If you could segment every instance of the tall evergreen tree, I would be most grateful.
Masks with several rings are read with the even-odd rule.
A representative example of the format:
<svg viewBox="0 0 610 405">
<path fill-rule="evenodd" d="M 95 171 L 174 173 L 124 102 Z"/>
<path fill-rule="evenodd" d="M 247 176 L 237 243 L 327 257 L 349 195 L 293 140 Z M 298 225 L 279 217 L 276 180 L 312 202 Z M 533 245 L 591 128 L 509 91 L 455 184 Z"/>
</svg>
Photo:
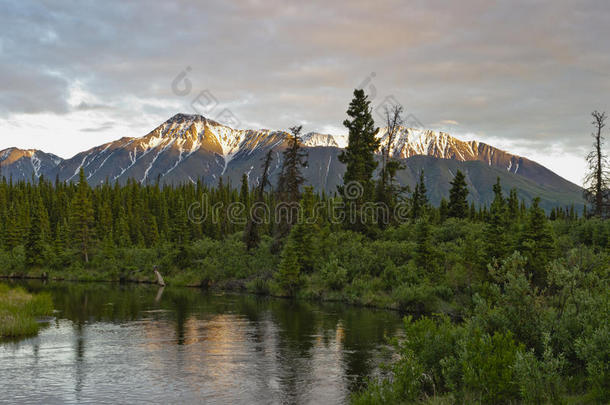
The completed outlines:
<svg viewBox="0 0 610 405">
<path fill-rule="evenodd" d="M 468 204 L 466 198 L 468 194 L 467 184 L 466 183 L 464 174 L 458 169 L 457 172 L 451 183 L 450 198 L 448 208 L 448 213 L 449 217 L 460 218 L 466 218 L 468 215 Z"/>
<path fill-rule="evenodd" d="M 119 208 L 118 215 L 117 224 L 114 230 L 114 238 L 115 242 L 118 246 L 125 247 L 132 245 L 130 234 L 129 236 L 129 229 L 126 216 L 126 212 L 122 204 Z M 169 228 L 167 233 L 169 235 Z"/>
<path fill-rule="evenodd" d="M 420 172 L 419 180 L 415 187 L 411 197 L 411 210 L 412 218 L 415 219 L 419 218 L 425 214 L 428 207 L 428 203 L 427 190 L 425 184 L 425 180 L 424 172 L 423 168 Z"/>
<path fill-rule="evenodd" d="M 415 262 L 418 267 L 427 271 L 434 270 L 434 259 L 432 242 L 432 238 L 430 232 L 430 225 L 427 217 L 425 216 L 418 220 L 416 228 L 416 242 L 417 244 L 415 253 Z"/>
<path fill-rule="evenodd" d="M 372 179 L 373 173 L 377 166 L 374 154 L 379 147 L 379 141 L 375 135 L 378 129 L 374 127 L 374 122 L 371 111 L 370 102 L 363 89 L 356 89 L 352 100 L 347 111 L 348 118 L 342 123 L 349 129 L 348 145 L 339 156 L 339 160 L 346 165 L 346 171 L 343 177 L 343 185 L 337 188 L 347 205 L 346 221 L 349 228 L 360 231 L 366 230 L 368 219 L 363 217 L 362 207 L 365 202 L 373 200 L 374 186 Z"/>
<path fill-rule="evenodd" d="M 241 182 L 240 195 L 240 202 L 247 208 L 249 205 L 249 192 L 250 192 L 248 180 L 248 175 L 245 173 L 243 173 Z"/>
<path fill-rule="evenodd" d="M 302 149 L 300 139 L 300 134 L 302 130 L 302 126 L 295 126 L 290 128 L 291 136 L 289 136 L 289 142 L 288 146 L 283 153 L 283 161 L 277 189 L 281 202 L 298 202 L 300 199 L 300 188 L 305 180 L 302 174 L 302 168 L 306 167 L 307 163 L 307 153 Z"/>
<path fill-rule="evenodd" d="M 158 229 L 156 218 L 152 214 L 148 208 L 149 207 L 145 207 L 143 215 L 144 239 L 147 247 L 151 247 L 157 245 L 160 239 Z"/>
<path fill-rule="evenodd" d="M 469 215 L 469 219 L 473 221 L 476 220 L 476 213 L 477 215 L 475 204 L 474 202 L 471 202 L 470 207 Z"/>
<path fill-rule="evenodd" d="M 555 248 L 555 244 L 552 230 L 548 224 L 545 212 L 539 205 L 540 199 L 536 197 L 533 201 L 528 213 L 527 222 L 521 236 L 520 246 L 520 250 L 527 259 L 527 269 L 529 270 L 532 280 L 538 287 L 542 287 L 546 286 L 547 266 L 551 258 Z"/>
<path fill-rule="evenodd" d="M 301 270 L 306 273 L 313 271 L 316 254 L 316 247 L 314 243 L 315 236 L 319 234 L 320 230 L 320 218 L 317 217 L 317 213 L 315 207 L 316 199 L 313 190 L 313 186 L 305 187 L 300 204 L 300 217 L 298 222 L 292 229 L 289 236 L 294 240 L 299 249 L 298 259 Z"/>
<path fill-rule="evenodd" d="M 45 240 L 49 235 L 49 226 L 47 214 L 37 189 L 34 196 L 34 200 L 32 206 L 32 212 L 29 230 L 25 246 L 26 258 L 26 265 L 29 267 L 36 267 L 41 266 L 44 262 L 44 256 Z"/>
<path fill-rule="evenodd" d="M 300 142 L 300 134 L 303 126 L 295 126 L 290 128 L 291 135 L 289 139 L 289 145 L 283 153 L 283 163 L 277 189 L 280 202 L 283 205 L 280 218 L 276 218 L 279 222 L 276 227 L 276 231 L 274 247 L 277 250 L 290 231 L 291 227 L 298 221 L 298 215 L 299 201 L 301 197 L 300 189 L 305 180 L 301 171 L 307 164 L 306 159 L 307 153 L 302 150 Z"/>
<path fill-rule="evenodd" d="M 298 252 L 299 248 L 296 242 L 293 238 L 289 237 L 281 253 L 281 259 L 276 273 L 274 278 L 284 294 L 291 297 L 294 296 L 298 289 L 300 282 L 300 271 L 301 271 Z"/>
<path fill-rule="evenodd" d="M 79 181 L 76 192 L 72 201 L 71 212 L 71 229 L 73 233 L 73 237 L 85 262 L 88 264 L 91 245 L 93 237 L 93 230 L 94 212 L 91 197 L 91 191 L 84 174 L 84 171 L 81 167 L 79 175 Z"/>
<path fill-rule="evenodd" d="M 507 205 L 509 219 L 513 221 L 520 218 L 519 202 L 516 189 L 512 188 L 509 193 L 508 202 L 507 200 L 508 207 Z"/>
<path fill-rule="evenodd" d="M 440 222 L 443 223 L 449 216 L 449 208 L 447 200 L 443 197 L 441 200 L 439 207 L 439 212 Z"/>
<path fill-rule="evenodd" d="M 16 209 L 13 205 L 8 214 L 7 217 L 6 231 L 4 235 L 5 243 L 9 251 L 13 249 L 17 246 L 22 243 L 22 237 L 20 225 L 15 211 Z"/>
<path fill-rule="evenodd" d="M 489 258 L 501 259 L 507 252 L 506 227 L 507 229 L 506 214 L 506 202 L 503 196 L 499 176 L 496 183 L 493 187 L 494 199 L 490 207 L 490 215 L 489 222 L 486 227 L 486 243 L 487 241 L 486 251 Z"/>
</svg>

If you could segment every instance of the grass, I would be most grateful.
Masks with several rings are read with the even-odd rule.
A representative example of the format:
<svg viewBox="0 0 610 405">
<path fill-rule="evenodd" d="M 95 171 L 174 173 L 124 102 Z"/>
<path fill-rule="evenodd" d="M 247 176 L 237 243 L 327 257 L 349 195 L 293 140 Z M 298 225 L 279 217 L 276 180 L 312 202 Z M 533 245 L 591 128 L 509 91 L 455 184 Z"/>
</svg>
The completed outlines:
<svg viewBox="0 0 610 405">
<path fill-rule="evenodd" d="M 5 284 L 0 284 L 0 338 L 16 338 L 37 335 L 40 325 L 36 318 L 51 315 L 53 308 L 53 304 L 50 295 L 46 294 L 38 294 L 34 295 L 27 292 L 21 288 L 11 288 Z"/>
</svg>

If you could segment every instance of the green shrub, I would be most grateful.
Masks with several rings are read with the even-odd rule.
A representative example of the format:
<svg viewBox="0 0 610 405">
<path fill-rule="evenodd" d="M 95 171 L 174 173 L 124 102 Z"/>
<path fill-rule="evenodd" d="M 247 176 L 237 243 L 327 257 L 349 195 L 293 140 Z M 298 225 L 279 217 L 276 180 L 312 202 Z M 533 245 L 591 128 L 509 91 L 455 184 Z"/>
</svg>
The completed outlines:
<svg viewBox="0 0 610 405">
<path fill-rule="evenodd" d="M 404 284 L 395 289 L 393 293 L 393 297 L 397 304 L 399 310 L 402 312 L 418 314 L 427 314 L 432 313 L 438 310 L 441 301 L 438 295 L 444 295 L 447 291 L 447 287 L 434 286 L 423 280 L 417 284 Z"/>
<path fill-rule="evenodd" d="M 557 404 L 562 402 L 561 398 L 564 391 L 563 378 L 561 374 L 562 368 L 565 362 L 562 355 L 555 357 L 550 346 L 550 338 L 548 334 L 545 334 L 544 341 L 544 350 L 542 359 L 538 359 L 533 351 L 525 352 L 518 352 L 516 358 L 515 369 L 521 397 L 525 403 L 532 404 L 552 403 Z"/>
<path fill-rule="evenodd" d="M 419 363 L 416 354 L 406 348 L 401 354 L 400 359 L 391 367 L 391 378 L 371 381 L 366 389 L 356 393 L 352 397 L 352 403 L 360 405 L 373 404 L 390 404 L 413 403 L 420 395 L 422 382 L 425 378 L 423 366 Z"/>
<path fill-rule="evenodd" d="M 330 260 L 322 267 L 321 272 L 322 278 L 327 286 L 334 290 L 341 290 L 345 285 L 347 281 L 347 270 L 339 264 L 338 260 L 335 256 L 331 256 Z"/>
<path fill-rule="evenodd" d="M 432 394 L 443 391 L 447 388 L 443 375 L 442 363 L 443 359 L 454 356 L 457 351 L 457 345 L 463 333 L 464 328 L 456 325 L 446 316 L 441 316 L 437 319 L 426 317 L 413 321 L 413 317 L 409 316 L 404 319 L 405 331 L 405 335 L 404 339 L 400 345 L 402 352 L 408 352 L 417 353 L 417 357 L 419 362 L 423 367 L 426 378 L 423 382 L 424 388 L 428 394 Z"/>
<path fill-rule="evenodd" d="M 457 362 L 461 376 L 461 386 L 465 395 L 471 394 L 485 403 L 506 403 L 519 399 L 519 391 L 514 366 L 519 350 L 522 350 L 522 346 L 515 344 L 511 332 L 503 333 L 497 332 L 491 336 L 477 329 L 475 329 L 466 334 L 465 338 L 460 341 L 459 345 Z"/>
<path fill-rule="evenodd" d="M 587 380 L 591 397 L 595 400 L 601 402 L 610 398 L 610 327 L 607 321 L 577 340 L 575 345 L 577 354 L 581 360 L 585 362 L 586 366 Z"/>
</svg>

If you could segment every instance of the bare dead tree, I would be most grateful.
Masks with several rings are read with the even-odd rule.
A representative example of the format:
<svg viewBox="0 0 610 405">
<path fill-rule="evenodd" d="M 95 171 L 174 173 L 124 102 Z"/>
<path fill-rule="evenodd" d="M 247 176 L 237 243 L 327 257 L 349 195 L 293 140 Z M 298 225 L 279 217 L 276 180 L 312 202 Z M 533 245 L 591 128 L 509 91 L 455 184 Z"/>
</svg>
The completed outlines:
<svg viewBox="0 0 610 405">
<path fill-rule="evenodd" d="M 382 187 L 384 190 L 387 186 L 388 180 L 388 172 L 387 167 L 390 157 L 391 148 L 397 134 L 404 122 L 402 117 L 403 109 L 402 105 L 394 105 L 391 107 L 385 106 L 384 112 L 387 130 L 387 135 L 388 141 L 382 152 Z"/>
<path fill-rule="evenodd" d="M 594 216 L 605 217 L 608 212 L 608 201 L 610 197 L 610 174 L 608 169 L 609 165 L 607 156 L 604 152 L 604 138 L 602 135 L 602 130 L 605 126 L 607 116 L 605 112 L 600 112 L 596 110 L 592 113 L 593 119 L 592 123 L 595 129 L 591 136 L 594 138 L 593 147 L 594 149 L 588 154 L 586 158 L 588 169 L 584 179 L 584 197 L 591 203 Z"/>
</svg>

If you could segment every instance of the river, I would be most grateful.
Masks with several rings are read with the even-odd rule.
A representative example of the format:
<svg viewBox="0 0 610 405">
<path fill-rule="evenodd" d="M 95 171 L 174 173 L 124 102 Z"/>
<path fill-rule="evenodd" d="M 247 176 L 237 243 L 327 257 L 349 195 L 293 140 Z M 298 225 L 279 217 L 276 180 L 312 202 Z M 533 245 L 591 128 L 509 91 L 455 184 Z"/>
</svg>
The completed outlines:
<svg viewBox="0 0 610 405">
<path fill-rule="evenodd" d="M 401 319 L 396 312 L 355 307 L 336 303 L 316 303 L 237 294 L 218 294 L 171 286 L 162 289 L 151 285 L 96 283 L 29 282 L 21 285 L 32 291 L 46 291 L 52 295 L 57 312 L 53 321 L 42 329 L 36 337 L 14 342 L 0 342 L 0 403 L 125 403 L 282 404 L 286 403 L 336 404 L 348 402 L 350 392 L 356 389 L 369 377 L 379 373 L 379 364 L 389 360 L 388 339 L 401 332 Z"/>
</svg>

